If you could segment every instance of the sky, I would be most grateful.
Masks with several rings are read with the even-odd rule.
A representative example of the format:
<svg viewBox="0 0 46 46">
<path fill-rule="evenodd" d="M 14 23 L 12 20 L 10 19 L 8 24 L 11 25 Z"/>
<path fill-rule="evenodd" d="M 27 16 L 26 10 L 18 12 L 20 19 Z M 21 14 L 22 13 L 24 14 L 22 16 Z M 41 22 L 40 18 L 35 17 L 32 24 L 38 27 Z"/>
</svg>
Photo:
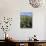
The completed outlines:
<svg viewBox="0 0 46 46">
<path fill-rule="evenodd" d="M 23 16 L 32 16 L 32 12 L 21 12 L 20 15 Z"/>
</svg>

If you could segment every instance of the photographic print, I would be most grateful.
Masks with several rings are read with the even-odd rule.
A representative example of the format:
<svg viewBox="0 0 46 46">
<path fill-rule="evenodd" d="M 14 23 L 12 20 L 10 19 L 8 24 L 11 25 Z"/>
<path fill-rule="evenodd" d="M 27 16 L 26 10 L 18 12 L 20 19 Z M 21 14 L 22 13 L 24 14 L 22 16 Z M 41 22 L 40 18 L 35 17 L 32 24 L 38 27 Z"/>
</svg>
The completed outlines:
<svg viewBox="0 0 46 46">
<path fill-rule="evenodd" d="M 20 27 L 23 28 L 32 28 L 32 12 L 21 12 L 20 15 Z"/>
</svg>

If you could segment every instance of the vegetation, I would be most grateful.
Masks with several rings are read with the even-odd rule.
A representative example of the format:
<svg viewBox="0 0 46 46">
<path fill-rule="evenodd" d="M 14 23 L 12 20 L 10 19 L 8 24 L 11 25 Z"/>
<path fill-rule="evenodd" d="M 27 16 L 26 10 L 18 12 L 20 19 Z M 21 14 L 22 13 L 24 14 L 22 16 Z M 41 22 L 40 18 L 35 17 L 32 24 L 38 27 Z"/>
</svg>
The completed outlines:
<svg viewBox="0 0 46 46">
<path fill-rule="evenodd" d="M 20 16 L 20 27 L 23 28 L 32 28 L 32 16 Z"/>
</svg>

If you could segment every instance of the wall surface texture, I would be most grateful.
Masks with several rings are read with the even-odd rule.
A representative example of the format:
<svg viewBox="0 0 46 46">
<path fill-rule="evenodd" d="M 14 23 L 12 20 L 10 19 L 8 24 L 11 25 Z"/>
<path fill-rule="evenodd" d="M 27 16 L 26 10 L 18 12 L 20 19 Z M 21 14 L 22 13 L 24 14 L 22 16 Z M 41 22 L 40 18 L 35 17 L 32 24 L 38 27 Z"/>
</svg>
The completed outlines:
<svg viewBox="0 0 46 46">
<path fill-rule="evenodd" d="M 14 40 L 16 38 L 18 40 L 28 40 L 30 36 L 31 38 L 35 33 L 37 35 L 37 39 L 41 40 L 45 40 L 44 39 L 46 40 L 46 28 L 45 29 L 46 25 L 46 8 L 42 7 L 38 8 L 35 8 L 31 7 L 28 0 L 0 0 L 0 22 L 2 20 L 4 16 L 8 17 L 12 17 L 13 18 L 12 23 L 10 30 L 10 31 L 7 32 L 14 37 Z M 33 17 L 32 23 L 33 21 L 32 25 L 33 23 L 33 27 L 28 29 L 27 28 L 25 29 L 21 29 L 20 26 L 20 12 L 22 11 L 31 11 L 33 14 L 32 19 Z M 4 34 L 2 30 L 0 28 L 0 39 L 4 39 L 4 35 L 3 37 Z"/>
</svg>

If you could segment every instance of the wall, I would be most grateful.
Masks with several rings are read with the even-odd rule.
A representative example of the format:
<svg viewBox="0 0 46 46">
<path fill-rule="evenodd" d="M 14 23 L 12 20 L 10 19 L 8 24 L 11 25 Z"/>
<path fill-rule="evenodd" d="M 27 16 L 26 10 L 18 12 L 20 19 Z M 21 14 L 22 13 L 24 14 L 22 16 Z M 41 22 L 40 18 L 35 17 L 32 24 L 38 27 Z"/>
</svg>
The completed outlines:
<svg viewBox="0 0 46 46">
<path fill-rule="evenodd" d="M 17 40 L 26 40 L 29 39 L 29 37 L 32 37 L 35 34 L 37 35 L 37 37 L 39 40 L 44 40 L 45 39 L 45 35 L 46 33 L 45 33 L 45 15 L 46 15 L 45 11 L 46 12 L 46 9 L 45 8 L 42 8 L 40 7 L 40 8 L 32 8 L 30 5 L 28 0 L 0 0 L 0 20 L 3 16 L 6 16 L 6 17 L 12 17 L 14 19 L 12 20 L 13 22 L 12 22 L 12 25 L 10 31 L 7 32 L 14 37 L 14 40 L 16 38 Z M 22 29 L 20 28 L 20 13 L 21 11 L 30 11 L 33 12 L 33 15 L 32 18 L 34 19 L 32 21 L 33 21 L 33 27 L 31 29 Z M 2 31 L 0 31 L 0 35 L 3 35 L 1 33 L 5 34 Z M 4 37 L 0 36 L 0 39 L 4 39 Z M 45 6 L 43 5 L 43 6 Z M 44 33 L 45 33 L 45 34 Z"/>
<path fill-rule="evenodd" d="M 45 26 L 44 31 L 45 29 L 44 33 L 44 37 L 46 40 L 46 14 L 45 16 Z"/>
</svg>

